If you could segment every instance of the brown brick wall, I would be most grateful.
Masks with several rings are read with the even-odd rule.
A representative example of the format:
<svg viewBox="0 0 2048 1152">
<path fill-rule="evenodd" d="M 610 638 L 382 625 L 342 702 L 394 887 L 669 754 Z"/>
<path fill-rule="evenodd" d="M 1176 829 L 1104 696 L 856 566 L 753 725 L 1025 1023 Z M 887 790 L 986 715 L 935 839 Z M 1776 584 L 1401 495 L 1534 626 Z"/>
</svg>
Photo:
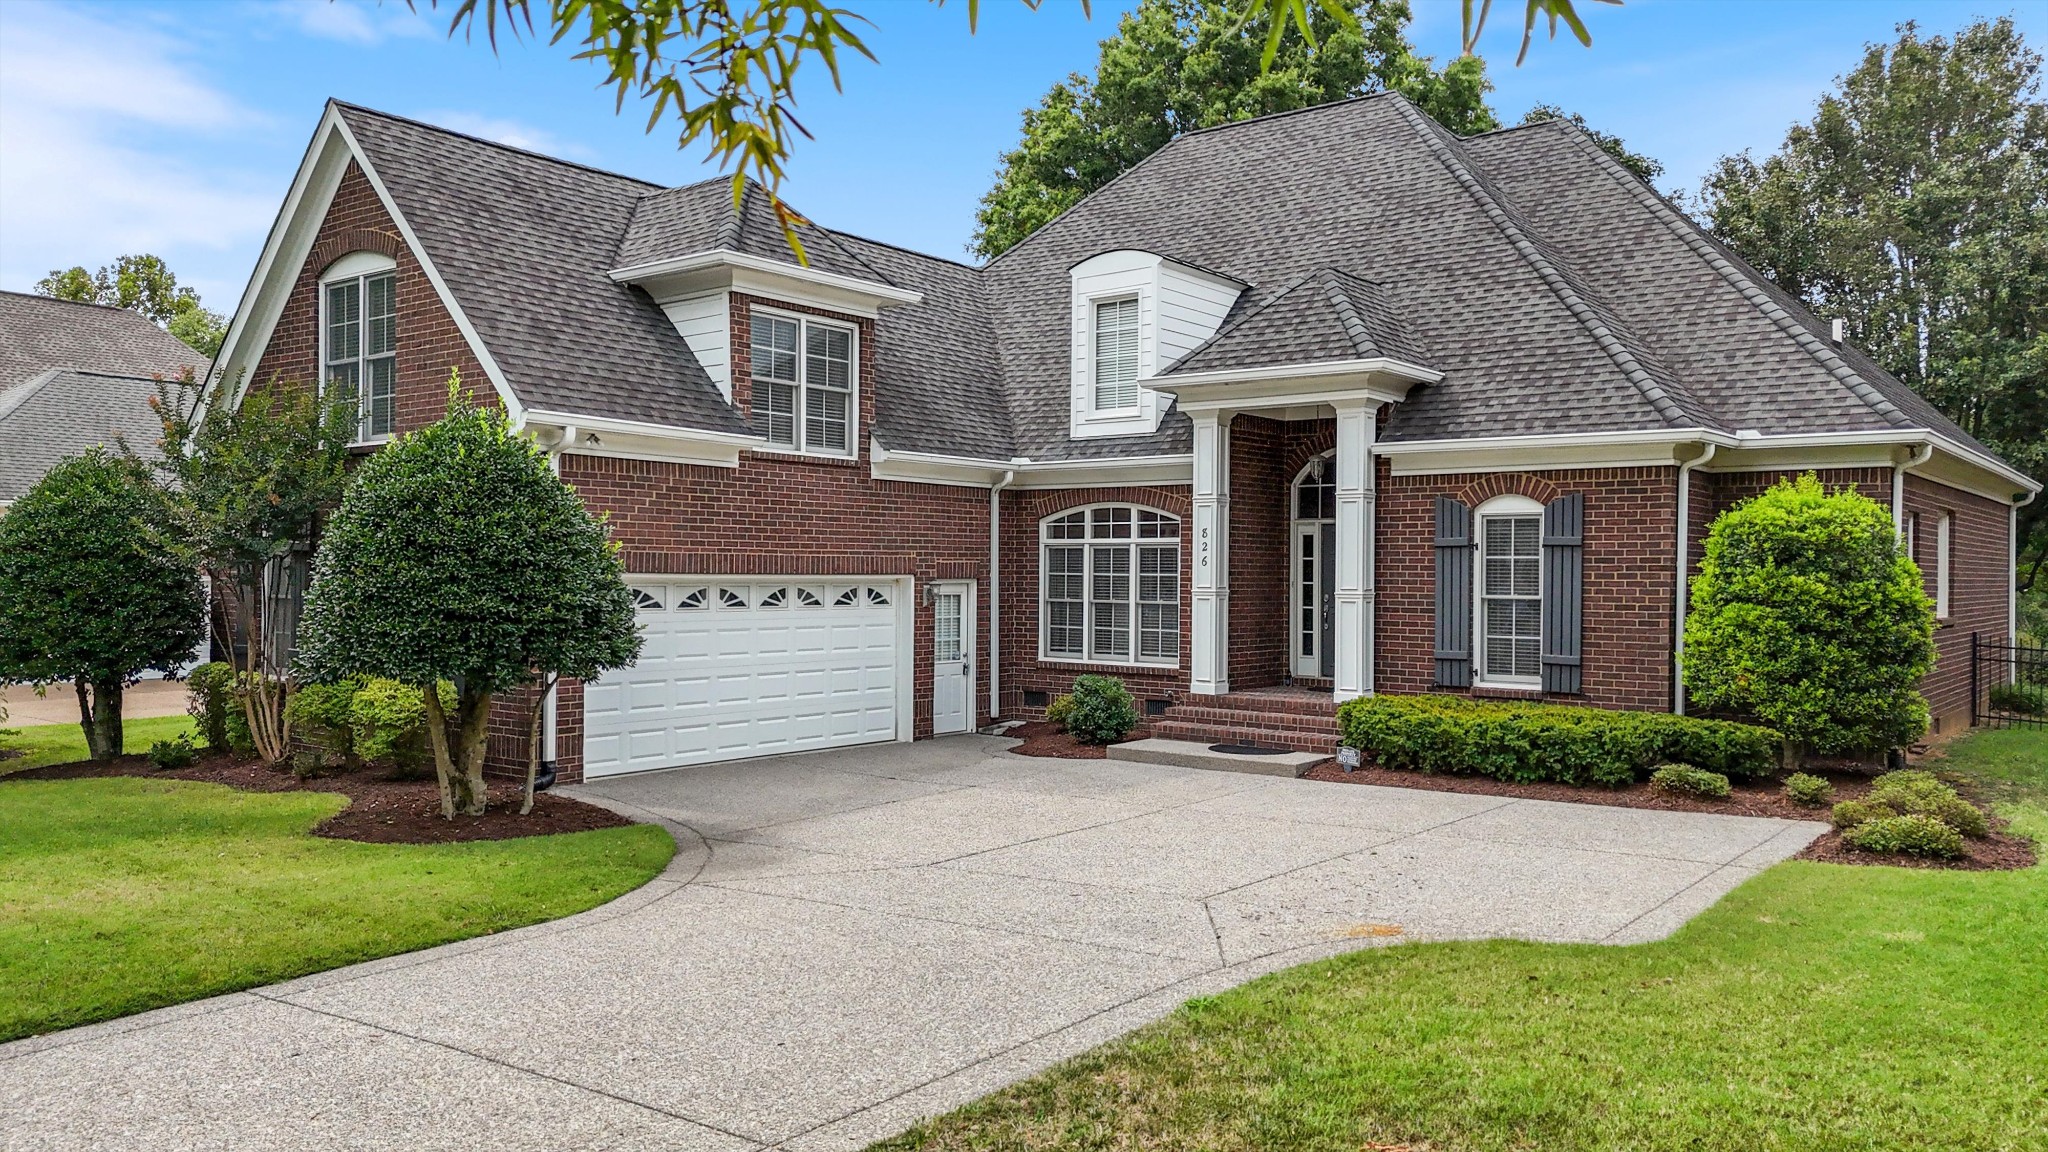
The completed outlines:
<svg viewBox="0 0 2048 1152">
<path fill-rule="evenodd" d="M 1937 594 L 1940 513 L 1950 514 L 1949 614 L 1936 622 L 1937 663 L 1922 684 L 1938 733 L 1969 725 L 1970 635 L 1975 632 L 1996 643 L 2004 643 L 2010 624 L 2010 516 L 2007 505 L 1909 474 L 1905 482 L 1905 510 L 1919 516 L 1914 551 L 1930 600 Z"/>
<path fill-rule="evenodd" d="M 319 274 L 337 259 L 356 251 L 378 252 L 395 259 L 398 300 L 396 430 L 402 432 L 430 424 L 444 413 L 450 372 L 460 370 L 467 392 L 480 403 L 497 404 L 496 394 L 476 357 L 360 168 L 352 160 L 341 180 L 327 216 L 292 287 L 276 327 L 253 373 L 256 380 L 314 381 L 319 375 Z"/>
<path fill-rule="evenodd" d="M 1516 493 L 1544 502 L 1574 491 L 1584 496 L 1583 695 L 1568 699 L 1606 707 L 1667 710 L 1670 698 L 1673 571 L 1676 541 L 1676 469 L 1672 467 L 1610 468 L 1560 471 L 1393 477 L 1383 459 L 1380 471 L 1377 594 L 1377 689 L 1390 694 L 1431 692 L 1434 688 L 1434 521 L 1436 496 L 1448 495 L 1474 506 L 1497 494 Z"/>
</svg>

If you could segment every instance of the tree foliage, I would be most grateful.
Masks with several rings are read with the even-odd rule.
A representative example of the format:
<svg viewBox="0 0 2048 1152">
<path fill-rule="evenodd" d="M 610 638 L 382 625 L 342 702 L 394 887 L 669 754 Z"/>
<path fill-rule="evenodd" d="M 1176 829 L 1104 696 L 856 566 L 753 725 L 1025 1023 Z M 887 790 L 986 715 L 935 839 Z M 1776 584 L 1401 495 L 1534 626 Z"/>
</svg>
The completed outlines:
<svg viewBox="0 0 2048 1152">
<path fill-rule="evenodd" d="M 279 379 L 238 391 L 232 383 L 218 387 L 202 411 L 200 383 L 188 378 L 160 383 L 152 403 L 163 425 L 162 452 L 149 463 L 162 475 L 180 543 L 193 564 L 214 576 L 214 601 L 229 632 L 241 641 L 235 654 L 236 684 L 252 741 L 265 760 L 278 764 L 289 754 L 290 732 L 286 709 L 291 686 L 279 635 L 259 622 L 266 583 L 287 577 L 291 555 L 311 550 L 322 518 L 338 504 L 348 478 L 348 446 L 356 431 L 356 398 L 347 388 L 330 388 L 324 396 L 308 386 Z"/>
<path fill-rule="evenodd" d="M 1709 531 L 1685 629 L 1684 670 L 1689 697 L 1703 706 L 1755 718 L 1784 734 L 1796 747 L 1826 755 L 1878 751 L 1907 744 L 1926 732 L 1930 711 L 1916 688 L 1933 663 L 1933 606 L 1923 589 L 1921 573 L 1903 552 L 1889 510 L 1851 489 L 1827 492 L 1813 474 L 1784 482 L 1718 516 Z"/>
<path fill-rule="evenodd" d="M 221 315 L 204 308 L 197 293 L 189 287 L 181 287 L 163 260 L 151 254 L 123 255 L 114 264 L 101 267 L 97 273 L 90 273 L 82 266 L 53 271 L 33 286 L 38 294 L 61 299 L 133 310 L 162 326 L 192 348 L 209 357 L 217 353 L 225 333 L 226 321 Z"/>
<path fill-rule="evenodd" d="M 1655 159 L 1629 150 L 1620 137 L 1592 128 L 1581 113 L 1567 113 L 1557 106 L 1540 102 L 1525 114 L 1520 123 L 1526 125 L 1552 120 L 1567 120 L 1585 132 L 1599 147 L 1646 184 L 1651 183 L 1664 172 L 1664 165 Z"/>
<path fill-rule="evenodd" d="M 2009 18 L 1971 23 L 1952 38 L 1922 37 L 1913 23 L 1900 25 L 1896 43 L 1869 45 L 1858 67 L 1838 80 L 1810 121 L 1793 126 L 1778 152 L 1759 162 L 1747 154 L 1725 157 L 1703 183 L 1699 209 L 1712 232 L 1819 313 L 1844 319 L 1857 343 L 1966 430 L 2034 477 L 2048 475 L 2048 106 L 2039 98 L 2040 54 L 2027 46 Z M 2034 501 L 2022 513 L 2021 586 L 2031 586 L 2048 564 L 2048 502 Z"/>
<path fill-rule="evenodd" d="M 985 259 L 998 255 L 1062 212 L 1187 131 L 1387 90 L 1400 91 L 1451 130 L 1466 134 L 1498 126 L 1483 97 L 1491 87 L 1479 58 L 1463 56 L 1439 70 L 1404 38 L 1410 15 L 1406 0 L 1361 0 L 1351 9 L 1317 9 L 1307 34 L 1285 27 L 1269 67 L 1261 65 L 1270 25 L 1261 20 L 1244 20 L 1223 0 L 1143 0 L 1102 43 L 1094 76 L 1077 73 L 1054 85 L 1036 107 L 1025 111 L 1018 147 L 1004 154 L 995 184 L 982 200 L 971 250 Z"/>
<path fill-rule="evenodd" d="M 98 449 L 56 465 L 0 518 L 0 682 L 48 684 L 71 681 L 79 698 L 82 727 L 93 759 L 108 760 L 122 753 L 121 696 L 143 671 L 173 672 L 191 656 L 201 638 L 204 610 L 198 574 L 167 543 L 169 528 L 164 501 L 145 475 L 115 455 Z"/>
<path fill-rule="evenodd" d="M 805 255 L 794 226 L 801 219 L 780 200 L 781 182 L 797 135 L 810 136 L 795 114 L 797 75 L 812 58 L 827 70 L 837 90 L 842 51 L 875 60 L 854 26 L 867 20 L 826 0 L 539 0 L 550 43 L 575 42 L 578 58 L 602 64 L 621 110 L 629 95 L 650 103 L 649 132 L 671 114 L 680 122 L 679 147 L 704 146 L 713 162 L 731 169 L 735 207 L 749 179 L 765 186 L 799 260 Z M 1406 0 L 1226 0 L 1220 6 L 1234 22 L 1261 29 L 1257 57 L 1262 73 L 1276 63 L 1290 34 L 1319 40 L 1318 25 L 1359 29 L 1358 9 L 1367 12 L 1366 25 L 1378 24 L 1387 10 L 1406 12 Z M 494 49 L 501 26 L 508 35 L 535 35 L 534 0 L 424 0 L 452 12 L 448 34 L 473 34 L 479 22 Z M 1541 21 L 1553 40 L 1562 24 L 1581 45 L 1591 46 L 1591 35 L 1576 11 L 1576 0 L 1525 0 L 1519 66 Z M 1463 3 L 1462 57 L 1473 61 L 1462 74 L 1470 83 L 1484 83 L 1476 58 L 1493 0 Z M 980 0 L 965 0 L 970 33 L 976 26 Z M 1022 0 L 1033 9 L 1042 0 Z"/>
<path fill-rule="evenodd" d="M 401 437 L 363 463 L 325 532 L 300 626 L 300 661 L 310 679 L 325 681 L 358 674 L 392 678 L 420 689 L 427 714 L 446 815 L 484 811 L 483 751 L 493 697 L 549 673 L 588 679 L 635 660 L 640 646 L 631 596 L 609 530 L 551 470 L 544 451 L 513 432 L 503 411 L 472 406 L 452 380 L 449 409 L 438 423 Z M 432 686 L 446 679 L 457 687 L 457 701 L 451 717 Z"/>
</svg>

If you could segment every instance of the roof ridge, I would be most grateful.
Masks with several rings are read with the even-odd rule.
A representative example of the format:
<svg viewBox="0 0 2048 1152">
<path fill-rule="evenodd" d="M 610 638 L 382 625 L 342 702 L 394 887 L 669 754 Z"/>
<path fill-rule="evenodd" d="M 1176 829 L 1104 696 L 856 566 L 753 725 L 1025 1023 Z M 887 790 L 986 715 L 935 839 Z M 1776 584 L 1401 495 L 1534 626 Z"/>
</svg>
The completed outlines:
<svg viewBox="0 0 2048 1152">
<path fill-rule="evenodd" d="M 646 179 L 555 156 L 532 149 L 508 144 L 467 132 L 330 97 L 328 102 L 342 109 L 366 114 L 459 138 L 496 149 L 643 185 L 656 190 L 667 190 L 661 185 Z"/>
<path fill-rule="evenodd" d="M 0 420 L 4 420 L 25 403 L 28 398 L 39 392 L 57 377 L 71 370 L 63 367 L 53 367 L 0 392 Z"/>
<path fill-rule="evenodd" d="M 118 313 L 132 312 L 132 309 L 91 301 L 73 300 L 32 291 L 28 292 L 0 289 L 0 295 L 12 296 L 24 299 L 60 304 L 95 308 Z M 133 313 L 145 322 L 154 323 L 139 313 Z"/>
<path fill-rule="evenodd" d="M 1073 213 L 1091 200 L 1103 194 L 1188 139 L 1197 136 L 1315 111 L 1371 102 L 1386 97 L 1394 97 L 1397 106 L 1413 106 L 1399 92 L 1389 89 L 1376 93 L 1293 109 L 1183 132 L 1097 188 L 1093 189 L 1010 247 L 979 267 L 987 270 L 1047 231 L 1050 226 Z"/>
<path fill-rule="evenodd" d="M 726 197 L 722 209 L 727 215 L 718 228 L 719 247 L 738 252 L 744 232 L 744 217 L 746 198 L 751 185 L 750 181 L 742 180 L 736 193 Z"/>
<path fill-rule="evenodd" d="M 1351 338 L 1354 349 L 1363 357 L 1386 353 L 1373 339 L 1342 281 L 1350 276 L 1335 268 L 1323 268 L 1315 274 L 1323 282 L 1326 293 L 1337 313 L 1340 321 Z"/>
<path fill-rule="evenodd" d="M 1576 146 L 1594 158 L 1608 176 L 1633 194 L 1634 198 L 1683 243 L 1703 259 L 1769 321 L 1825 369 L 1854 396 L 1893 427 L 1917 427 L 1915 421 L 1815 335 L 1753 278 L 1735 256 L 1683 215 L 1653 188 L 1630 174 L 1574 125 L 1567 123 Z"/>
<path fill-rule="evenodd" d="M 1539 246 L 1535 236 L 1512 217 L 1497 195 L 1485 186 L 1478 174 L 1433 130 L 1425 114 L 1404 101 L 1396 105 L 1425 146 L 1461 186 L 1522 258 L 1588 333 L 1661 419 L 1674 428 L 1694 422 L 1661 382 L 1654 377 L 1605 317 L 1599 315 L 1557 264 Z"/>
<path fill-rule="evenodd" d="M 1226 321 L 1211 335 L 1160 371 L 1160 375 L 1172 372 L 1180 365 L 1191 361 L 1200 354 L 1220 342 L 1308 281 L 1313 273 L 1300 273 L 1280 283 L 1271 294 L 1247 307 L 1233 319 Z"/>
<path fill-rule="evenodd" d="M 893 242 L 880 240 L 845 230 L 818 225 L 838 237 L 889 249 L 919 258 L 945 263 L 970 272 L 979 273 L 984 266 L 926 252 Z"/>
</svg>

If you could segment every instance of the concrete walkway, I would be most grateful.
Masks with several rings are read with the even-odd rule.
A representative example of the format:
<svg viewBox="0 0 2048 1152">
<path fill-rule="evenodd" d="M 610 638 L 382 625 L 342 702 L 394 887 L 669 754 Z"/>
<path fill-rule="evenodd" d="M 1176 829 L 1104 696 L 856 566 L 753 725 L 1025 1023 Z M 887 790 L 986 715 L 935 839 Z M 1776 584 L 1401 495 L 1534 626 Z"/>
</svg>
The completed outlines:
<svg viewBox="0 0 2048 1152">
<path fill-rule="evenodd" d="M 614 903 L 570 919 L 0 1047 L 0 1148 L 855 1149 L 1167 1013 L 1180 1002 L 1307 959 L 1392 940 L 1496 936 L 1623 943 L 1660 939 L 1759 869 L 1801 849 L 1823 825 L 1320 783 L 1140 764 L 1016 758 L 993 738 L 963 737 L 605 780 L 571 791 L 670 825 L 682 848 L 663 877 Z"/>
</svg>

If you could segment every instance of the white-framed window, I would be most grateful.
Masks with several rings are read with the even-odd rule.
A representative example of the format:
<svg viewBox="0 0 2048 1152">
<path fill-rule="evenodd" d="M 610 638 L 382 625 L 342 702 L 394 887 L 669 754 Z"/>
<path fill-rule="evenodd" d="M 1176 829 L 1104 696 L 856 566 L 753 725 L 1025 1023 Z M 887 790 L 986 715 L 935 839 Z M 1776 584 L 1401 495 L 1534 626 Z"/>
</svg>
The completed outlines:
<svg viewBox="0 0 2048 1152">
<path fill-rule="evenodd" d="M 1139 405 L 1140 326 L 1138 297 L 1096 301 L 1093 310 L 1093 407 L 1098 412 L 1134 411 Z"/>
<path fill-rule="evenodd" d="M 1946 619 L 1950 616 L 1950 583 L 1952 535 L 1952 516 L 1948 511 L 1938 513 L 1935 566 L 1935 601 L 1937 618 Z"/>
<path fill-rule="evenodd" d="M 1180 524 L 1177 518 L 1159 511 L 1127 505 L 1099 505 L 1063 513 L 1042 521 L 1041 656 L 1046 659 L 1107 663 L 1176 665 L 1180 650 Z"/>
<path fill-rule="evenodd" d="M 334 263 L 320 283 L 321 382 L 347 387 L 356 393 L 358 406 L 358 443 L 387 440 L 395 430 L 396 355 L 397 336 L 395 263 L 387 257 L 372 253 L 355 253 Z"/>
<path fill-rule="evenodd" d="M 750 315 L 750 353 L 753 410 L 757 429 L 774 446 L 805 453 L 838 456 L 853 456 L 857 442 L 856 330 L 850 326 L 799 315 L 756 310 Z"/>
<path fill-rule="evenodd" d="M 1541 685 L 1542 547 L 1542 507 L 1534 501 L 1520 496 L 1501 496 L 1481 505 L 1475 512 L 1478 570 L 1475 581 L 1475 668 L 1481 684 L 1534 688 Z"/>
</svg>

